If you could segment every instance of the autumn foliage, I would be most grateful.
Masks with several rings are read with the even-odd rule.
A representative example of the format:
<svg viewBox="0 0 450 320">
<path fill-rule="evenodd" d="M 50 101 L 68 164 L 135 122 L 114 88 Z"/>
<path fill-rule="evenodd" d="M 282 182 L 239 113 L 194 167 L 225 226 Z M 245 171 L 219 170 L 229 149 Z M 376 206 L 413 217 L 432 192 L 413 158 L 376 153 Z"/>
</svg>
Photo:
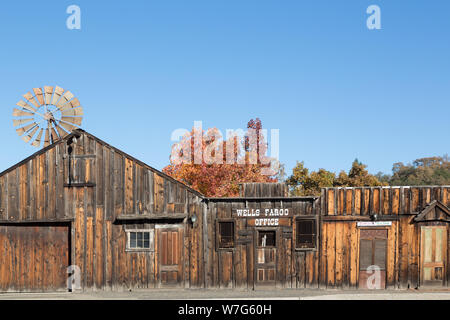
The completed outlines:
<svg viewBox="0 0 450 320">
<path fill-rule="evenodd" d="M 205 131 L 194 128 L 183 136 L 180 142 L 173 145 L 170 161 L 170 165 L 163 168 L 163 172 L 184 183 L 194 189 L 209 197 L 237 197 L 239 193 L 239 184 L 246 182 L 277 182 L 277 172 L 269 171 L 270 165 L 277 160 L 266 156 L 267 146 L 265 138 L 260 132 L 262 128 L 261 121 L 257 118 L 249 121 L 247 125 L 247 131 L 241 136 L 234 134 L 226 140 L 221 134 L 217 128 L 211 128 Z"/>
</svg>

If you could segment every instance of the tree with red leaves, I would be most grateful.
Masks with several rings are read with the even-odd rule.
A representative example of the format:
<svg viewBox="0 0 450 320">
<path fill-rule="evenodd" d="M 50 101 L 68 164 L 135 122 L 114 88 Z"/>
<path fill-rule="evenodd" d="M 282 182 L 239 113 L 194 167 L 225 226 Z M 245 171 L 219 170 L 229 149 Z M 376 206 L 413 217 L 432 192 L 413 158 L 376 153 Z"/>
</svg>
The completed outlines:
<svg viewBox="0 0 450 320">
<path fill-rule="evenodd" d="M 247 125 L 247 132 L 241 137 L 235 133 L 225 140 L 217 128 L 210 128 L 205 132 L 199 128 L 194 128 L 183 136 L 180 142 L 173 144 L 169 165 L 163 168 L 163 172 L 182 182 L 203 194 L 209 197 L 237 197 L 239 193 L 239 184 L 249 182 L 277 182 L 276 176 L 278 172 L 273 171 L 274 163 L 278 164 L 277 159 L 266 156 L 267 146 L 262 130 L 262 124 L 260 119 L 256 118 L 249 121 Z"/>
</svg>

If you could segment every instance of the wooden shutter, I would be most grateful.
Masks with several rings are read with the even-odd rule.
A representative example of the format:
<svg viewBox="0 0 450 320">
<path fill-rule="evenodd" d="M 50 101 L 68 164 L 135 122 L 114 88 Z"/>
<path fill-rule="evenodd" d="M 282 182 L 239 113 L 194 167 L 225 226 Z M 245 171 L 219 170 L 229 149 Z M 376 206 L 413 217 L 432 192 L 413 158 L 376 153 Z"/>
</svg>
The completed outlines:
<svg viewBox="0 0 450 320">
<path fill-rule="evenodd" d="M 385 270 L 386 262 L 386 260 L 387 240 L 383 239 L 384 240 L 377 239 L 373 240 L 374 252 L 374 254 L 373 265 L 379 266 L 380 270 Z"/>
<path fill-rule="evenodd" d="M 372 240 L 361 239 L 360 246 L 360 270 L 367 270 L 367 269 L 371 264 L 372 266 Z"/>
</svg>

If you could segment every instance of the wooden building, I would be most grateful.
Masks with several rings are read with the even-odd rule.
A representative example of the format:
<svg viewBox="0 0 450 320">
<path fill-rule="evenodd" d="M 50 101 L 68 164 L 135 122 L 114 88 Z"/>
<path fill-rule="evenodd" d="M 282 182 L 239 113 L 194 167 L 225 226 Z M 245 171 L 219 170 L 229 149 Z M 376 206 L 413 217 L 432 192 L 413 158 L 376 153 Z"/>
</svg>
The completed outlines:
<svg viewBox="0 0 450 320">
<path fill-rule="evenodd" d="M 129 290 L 151 288 L 242 288 L 250 289 L 269 288 L 366 288 L 375 283 L 377 288 L 414 288 L 429 285 L 450 286 L 449 254 L 450 186 L 330 188 L 323 189 L 320 197 L 289 197 L 284 184 L 243 184 L 239 198 L 207 198 L 185 185 L 81 130 L 75 130 L 65 138 L 45 148 L 0 174 L 0 291 L 67 291 L 69 287 L 85 290 Z M 379 276 L 374 283 L 371 278 L 376 272 Z"/>
<path fill-rule="evenodd" d="M 48 291 L 67 290 L 68 271 L 73 271 L 73 280 L 79 280 L 82 289 L 107 289 L 120 290 L 132 288 L 150 288 L 170 286 L 199 287 L 203 285 L 203 239 L 202 226 L 204 214 L 203 196 L 190 188 L 83 131 L 77 130 L 62 140 L 45 148 L 0 174 L 0 291 Z"/>
</svg>

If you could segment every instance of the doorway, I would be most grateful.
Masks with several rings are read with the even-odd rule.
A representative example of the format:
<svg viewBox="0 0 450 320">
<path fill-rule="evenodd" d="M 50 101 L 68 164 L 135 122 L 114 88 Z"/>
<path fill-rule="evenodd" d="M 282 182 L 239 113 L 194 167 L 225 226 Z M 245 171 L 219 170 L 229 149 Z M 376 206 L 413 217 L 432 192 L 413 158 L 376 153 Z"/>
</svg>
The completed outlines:
<svg viewBox="0 0 450 320">
<path fill-rule="evenodd" d="M 359 289 L 385 289 L 386 285 L 386 266 L 387 246 L 388 230 L 384 229 L 360 229 L 359 270 Z"/>
<path fill-rule="evenodd" d="M 183 244 L 183 226 L 179 225 L 170 226 L 164 225 L 166 226 L 155 226 L 158 245 L 158 249 L 157 258 L 159 287 L 174 287 L 181 286 L 183 281 L 183 256 L 182 252 Z"/>
<path fill-rule="evenodd" d="M 275 286 L 276 282 L 276 267 L 277 245 L 277 233 L 276 229 L 264 229 L 262 230 L 257 230 L 256 237 L 255 267 L 255 271 L 256 285 L 261 286 L 267 285 L 271 286 Z"/>
<path fill-rule="evenodd" d="M 447 228 L 443 226 L 421 226 L 421 265 L 420 282 L 421 286 L 444 286 L 445 282 L 447 251 Z"/>
</svg>

